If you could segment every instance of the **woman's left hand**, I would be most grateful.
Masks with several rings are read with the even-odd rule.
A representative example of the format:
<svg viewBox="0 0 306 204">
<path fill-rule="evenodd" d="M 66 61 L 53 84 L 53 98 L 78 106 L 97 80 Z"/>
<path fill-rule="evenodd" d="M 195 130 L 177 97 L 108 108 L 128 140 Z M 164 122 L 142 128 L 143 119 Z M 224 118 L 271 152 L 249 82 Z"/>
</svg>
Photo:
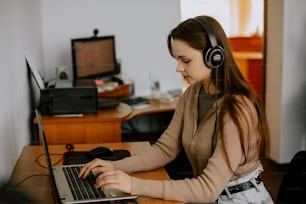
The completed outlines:
<svg viewBox="0 0 306 204">
<path fill-rule="evenodd" d="M 116 171 L 110 171 L 100 174 L 96 179 L 96 185 L 95 183 L 96 188 L 101 188 L 106 190 L 109 189 L 117 189 L 124 192 L 129 193 L 131 193 L 131 184 L 132 180 L 131 176 L 119 170 L 114 170 Z"/>
</svg>

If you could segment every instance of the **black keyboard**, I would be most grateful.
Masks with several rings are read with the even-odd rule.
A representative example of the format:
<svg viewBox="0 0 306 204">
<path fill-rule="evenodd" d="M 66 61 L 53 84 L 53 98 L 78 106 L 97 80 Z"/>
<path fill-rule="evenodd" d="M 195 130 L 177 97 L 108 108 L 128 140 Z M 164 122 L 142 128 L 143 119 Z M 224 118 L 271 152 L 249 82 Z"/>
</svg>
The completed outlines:
<svg viewBox="0 0 306 204">
<path fill-rule="evenodd" d="M 67 180 L 72 193 L 75 200 L 85 200 L 92 199 L 103 198 L 106 196 L 105 195 L 101 190 L 94 187 L 95 181 L 95 177 L 91 172 L 86 179 L 79 179 L 78 176 L 79 172 L 81 168 L 80 166 L 76 166 L 74 167 L 63 167 L 63 169 L 65 176 Z"/>
<path fill-rule="evenodd" d="M 116 108 L 119 104 L 119 100 L 115 99 L 102 99 L 100 100 L 99 101 L 99 108 L 102 109 L 109 109 Z"/>
<path fill-rule="evenodd" d="M 145 97 L 141 97 L 139 96 L 137 97 L 133 97 L 121 99 L 120 101 L 129 105 L 133 105 L 142 104 L 149 103 L 149 99 Z"/>
</svg>

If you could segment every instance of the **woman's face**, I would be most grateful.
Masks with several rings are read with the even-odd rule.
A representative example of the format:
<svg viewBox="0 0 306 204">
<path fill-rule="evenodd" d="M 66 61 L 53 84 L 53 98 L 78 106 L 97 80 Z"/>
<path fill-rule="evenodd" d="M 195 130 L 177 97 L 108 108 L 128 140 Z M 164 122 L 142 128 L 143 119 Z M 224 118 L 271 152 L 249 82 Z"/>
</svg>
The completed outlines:
<svg viewBox="0 0 306 204">
<path fill-rule="evenodd" d="M 212 70 L 207 67 L 204 62 L 202 52 L 191 47 L 186 43 L 182 40 L 174 39 L 171 46 L 172 48 L 172 53 L 174 57 L 177 61 L 178 62 L 177 66 L 176 71 L 182 74 L 183 78 L 189 83 L 187 84 L 193 84 L 200 81 L 207 85 L 210 82 Z"/>
</svg>

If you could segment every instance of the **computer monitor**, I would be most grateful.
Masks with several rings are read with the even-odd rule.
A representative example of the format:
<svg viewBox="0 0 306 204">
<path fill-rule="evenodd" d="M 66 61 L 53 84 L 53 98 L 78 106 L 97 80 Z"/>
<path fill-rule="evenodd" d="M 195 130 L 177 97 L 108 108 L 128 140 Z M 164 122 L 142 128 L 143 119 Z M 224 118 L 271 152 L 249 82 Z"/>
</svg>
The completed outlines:
<svg viewBox="0 0 306 204">
<path fill-rule="evenodd" d="M 94 79 L 111 77 L 116 74 L 119 74 L 120 69 L 117 65 L 116 61 L 115 42 L 115 36 L 107 36 L 97 37 L 93 36 L 95 37 L 87 38 L 71 39 L 72 58 L 72 62 L 74 77 L 74 79 Z"/>
</svg>

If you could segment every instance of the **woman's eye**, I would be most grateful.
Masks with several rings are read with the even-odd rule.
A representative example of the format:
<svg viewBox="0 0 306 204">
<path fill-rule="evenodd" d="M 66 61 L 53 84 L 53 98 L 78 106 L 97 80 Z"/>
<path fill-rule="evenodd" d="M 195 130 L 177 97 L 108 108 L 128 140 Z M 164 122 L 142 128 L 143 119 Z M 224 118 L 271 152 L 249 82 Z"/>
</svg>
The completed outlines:
<svg viewBox="0 0 306 204">
<path fill-rule="evenodd" d="M 186 64 L 190 62 L 190 60 L 183 60 L 183 64 L 184 63 Z"/>
</svg>

